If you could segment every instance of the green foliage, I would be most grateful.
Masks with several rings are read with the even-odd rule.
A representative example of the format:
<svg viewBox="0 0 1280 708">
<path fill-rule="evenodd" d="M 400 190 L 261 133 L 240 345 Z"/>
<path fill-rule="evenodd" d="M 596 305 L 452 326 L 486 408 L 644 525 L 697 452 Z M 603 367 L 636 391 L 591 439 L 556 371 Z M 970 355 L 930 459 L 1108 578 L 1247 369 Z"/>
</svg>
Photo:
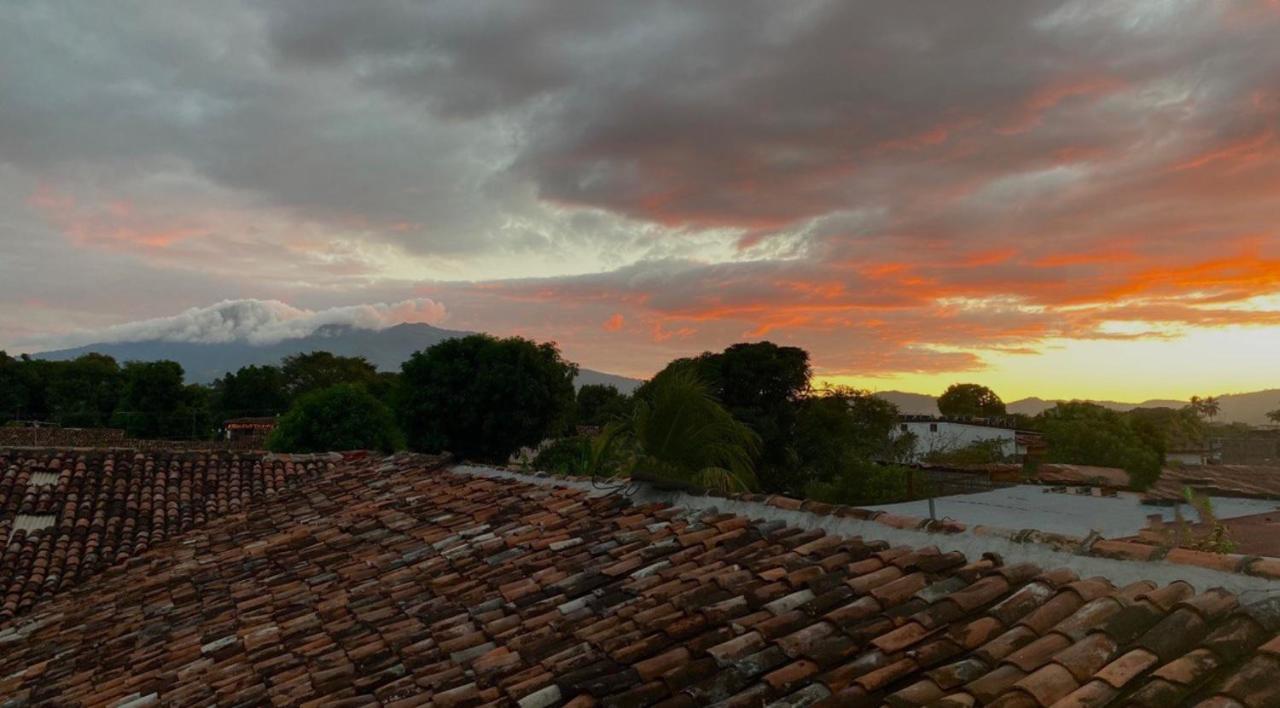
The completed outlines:
<svg viewBox="0 0 1280 708">
<path fill-rule="evenodd" d="M 1194 412 L 1200 416 L 1211 419 L 1215 418 L 1220 412 L 1221 406 L 1218 398 L 1213 396 L 1202 398 L 1198 396 L 1193 396 L 1190 400 L 1190 407 Z"/>
<path fill-rule="evenodd" d="M 1218 520 L 1210 499 L 1207 495 L 1198 494 L 1188 487 L 1184 487 L 1183 494 L 1186 503 L 1195 508 L 1204 531 L 1198 534 L 1194 527 L 1186 521 L 1179 506 L 1174 508 L 1175 520 L 1172 526 L 1163 529 L 1163 545 L 1168 548 L 1179 547 L 1219 554 L 1227 554 L 1235 552 L 1237 545 L 1230 533 L 1229 529 Z"/>
<path fill-rule="evenodd" d="M 518 337 L 499 339 L 485 335 L 475 335 L 447 340 L 413 356 L 403 365 L 398 410 L 411 448 L 431 452 L 447 450 L 465 458 L 503 464 L 518 448 L 536 446 L 545 438 L 564 429 L 570 421 L 575 401 L 573 382 L 577 366 L 563 360 L 555 344 L 540 344 Z"/>
<path fill-rule="evenodd" d="M 335 355 L 326 351 L 316 351 L 305 354 L 298 354 L 286 357 L 282 361 L 281 371 L 284 381 L 284 388 L 291 400 L 296 400 L 307 393 L 345 383 L 361 385 L 374 392 L 381 384 L 376 368 L 363 357 L 348 357 Z"/>
<path fill-rule="evenodd" d="M 403 439 L 391 410 L 361 386 L 353 384 L 342 384 L 303 395 L 281 419 L 267 442 L 270 450 L 281 452 L 318 452 L 340 450 L 370 449 L 390 452 L 403 447 Z"/>
<path fill-rule="evenodd" d="M 236 372 L 226 374 L 213 384 L 218 418 L 222 420 L 238 417 L 251 417 L 276 415 L 288 410 L 291 400 L 283 371 L 277 366 L 245 366 Z"/>
<path fill-rule="evenodd" d="M 671 362 L 662 373 L 691 368 L 698 379 L 705 383 L 711 395 L 739 421 L 751 428 L 761 439 L 761 455 L 755 467 L 762 490 L 770 492 L 798 491 L 805 481 L 799 470 L 801 463 L 794 440 L 796 423 L 801 402 L 809 389 L 811 372 L 808 353 L 800 348 L 779 346 L 770 342 L 734 344 L 720 353 L 705 353 L 693 359 L 681 359 Z M 637 397 L 645 396 L 647 384 L 637 392 Z"/>
<path fill-rule="evenodd" d="M 602 426 L 625 417 L 630 412 L 631 398 L 621 393 L 614 386 L 599 384 L 583 385 L 578 391 L 576 400 L 577 404 L 576 422 L 581 425 Z"/>
<path fill-rule="evenodd" d="M 1146 445 L 1157 452 L 1163 460 L 1166 453 L 1173 450 L 1198 448 L 1204 444 L 1207 426 L 1192 405 L 1180 409 L 1164 408 L 1135 408 L 1126 414 L 1132 428 L 1142 439 Z"/>
<path fill-rule="evenodd" d="M 135 438 L 164 438 L 197 436 L 200 430 L 198 420 L 200 412 L 192 406 L 200 402 L 192 400 L 184 382 L 184 370 L 178 363 L 170 361 L 126 362 L 122 370 L 124 379 L 123 392 L 112 420 L 114 426 L 123 427 L 128 435 Z"/>
<path fill-rule="evenodd" d="M 805 398 L 800 403 L 793 444 L 800 458 L 799 471 L 793 487 L 785 490 L 794 494 L 803 492 L 809 484 L 829 482 L 838 478 L 852 466 L 875 459 L 897 459 L 890 436 L 898 417 L 898 409 L 891 403 L 862 390 L 838 387 L 827 389 Z"/>
<path fill-rule="evenodd" d="M 865 460 L 850 460 L 838 474 L 826 481 L 813 481 L 806 486 L 805 496 L 822 502 L 855 506 L 900 501 L 909 497 L 909 477 L 914 473 L 913 469 L 894 465 L 881 465 Z"/>
<path fill-rule="evenodd" d="M 938 399 L 937 404 L 942 415 L 952 417 L 975 417 L 986 418 L 1006 415 L 1006 405 L 997 394 L 989 388 L 978 384 L 963 383 L 951 385 Z"/>
<path fill-rule="evenodd" d="M 219 423 L 230 417 L 274 415 L 286 411 L 294 399 L 292 389 L 303 391 L 345 381 L 362 383 L 377 395 L 389 398 L 399 375 L 376 372 L 365 360 L 319 352 L 287 358 L 285 368 L 273 366 L 249 366 L 224 376 L 211 386 L 186 385 L 181 366 L 172 361 L 130 362 L 121 367 L 109 356 L 93 353 L 68 361 L 50 361 L 23 356 L 15 359 L 0 351 L 0 423 L 14 419 L 42 421 L 65 427 L 122 427 L 130 437 L 157 439 L 203 439 L 212 436 Z"/>
<path fill-rule="evenodd" d="M 751 429 L 735 419 L 715 398 L 690 367 L 661 372 L 636 400 L 630 418 L 624 422 L 611 424 L 594 446 L 591 471 L 599 475 L 607 465 L 623 460 L 622 470 L 638 479 L 675 481 L 722 491 L 741 491 L 755 487 L 754 458 L 759 449 L 760 439 Z"/>
<path fill-rule="evenodd" d="M 587 437 L 575 437 L 557 439 L 538 452 L 532 461 L 532 469 L 557 474 L 578 476 L 589 474 L 592 451 L 592 440 Z"/>
<path fill-rule="evenodd" d="M 27 406 L 30 397 L 25 369 L 22 359 L 15 359 L 0 349 L 0 423 L 20 417 Z"/>
<path fill-rule="evenodd" d="M 107 424 L 123 390 L 124 376 L 113 357 L 91 353 L 66 362 L 50 362 L 49 371 L 53 374 L 48 382 L 47 391 L 51 417 L 65 427 L 99 427 Z"/>
<path fill-rule="evenodd" d="M 107 425 L 122 393 L 124 377 L 114 358 L 98 354 L 87 354 L 71 361 L 44 361 L 24 356 L 15 360 L 0 351 L 0 420 L 19 418 L 46 421 L 69 427 L 93 427 Z"/>
<path fill-rule="evenodd" d="M 997 463 L 1005 460 L 1004 452 L 1006 440 L 998 438 L 978 440 L 965 447 L 956 449 L 932 451 L 924 457 L 924 461 L 934 464 L 947 465 L 973 465 Z"/>
<path fill-rule="evenodd" d="M 1159 453 L 1147 444 L 1131 426 L 1126 416 L 1096 404 L 1075 401 L 1068 403 L 1061 403 L 1038 416 L 1039 427 L 1043 431 L 1048 448 L 1047 461 L 1052 462 L 1117 467 L 1126 470 L 1134 487 L 1144 489 L 1157 480 L 1161 471 L 1161 461 Z"/>
</svg>

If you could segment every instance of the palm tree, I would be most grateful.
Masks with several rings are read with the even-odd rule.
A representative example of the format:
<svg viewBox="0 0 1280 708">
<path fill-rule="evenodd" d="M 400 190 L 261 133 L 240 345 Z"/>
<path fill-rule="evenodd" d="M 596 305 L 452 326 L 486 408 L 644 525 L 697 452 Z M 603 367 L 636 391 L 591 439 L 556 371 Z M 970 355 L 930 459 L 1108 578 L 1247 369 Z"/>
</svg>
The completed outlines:
<svg viewBox="0 0 1280 708">
<path fill-rule="evenodd" d="M 722 491 L 746 491 L 754 486 L 754 458 L 759 450 L 759 436 L 735 419 L 714 397 L 691 369 L 667 371 L 654 379 L 646 397 L 636 401 L 630 419 L 608 425 L 593 446 L 592 471 L 600 473 L 611 460 L 624 457 L 622 469 L 636 479 L 677 481 Z"/>
<path fill-rule="evenodd" d="M 1213 419 L 1220 413 L 1220 403 L 1217 397 L 1212 396 L 1201 399 L 1199 396 L 1193 396 L 1190 401 L 1192 409 L 1199 415 Z"/>
<path fill-rule="evenodd" d="M 1220 403 L 1217 397 L 1212 396 L 1205 398 L 1202 402 L 1202 404 L 1205 415 L 1212 420 L 1220 413 Z"/>
</svg>

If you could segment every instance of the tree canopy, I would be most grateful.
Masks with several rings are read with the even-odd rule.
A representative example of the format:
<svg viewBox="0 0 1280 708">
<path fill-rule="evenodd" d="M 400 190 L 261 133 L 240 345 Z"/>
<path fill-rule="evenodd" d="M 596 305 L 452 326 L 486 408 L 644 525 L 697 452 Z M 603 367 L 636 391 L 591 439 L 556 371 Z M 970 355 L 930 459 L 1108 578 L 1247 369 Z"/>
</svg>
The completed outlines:
<svg viewBox="0 0 1280 708">
<path fill-rule="evenodd" d="M 613 385 L 597 384 L 588 384 L 579 388 L 576 399 L 577 403 L 576 422 L 581 425 L 603 426 L 610 422 L 620 419 L 629 413 L 632 398 L 620 392 Z"/>
<path fill-rule="evenodd" d="M 403 447 L 403 439 L 391 410 L 361 386 L 354 384 L 341 384 L 303 395 L 281 419 L 269 438 L 268 447 L 274 452 L 317 452 L 339 450 L 371 449 L 390 452 Z"/>
<path fill-rule="evenodd" d="M 193 437 L 200 424 L 200 411 L 192 404 L 198 404 L 184 383 L 184 370 L 178 363 L 164 360 L 147 362 L 130 361 L 125 364 L 122 370 L 124 381 L 122 394 L 113 416 L 113 425 L 124 428 L 130 437 L 140 438 Z"/>
<path fill-rule="evenodd" d="M 766 341 L 735 344 L 718 353 L 706 353 L 691 359 L 678 359 L 670 363 L 658 376 L 690 367 L 695 372 L 696 378 L 707 386 L 709 392 L 734 418 L 750 427 L 761 439 L 761 452 L 756 465 L 756 474 L 762 490 L 772 492 L 794 491 L 803 486 L 799 457 L 794 443 L 795 427 L 801 401 L 809 390 L 811 371 L 808 352 L 796 347 L 781 346 Z M 637 392 L 637 397 L 646 396 L 647 385 Z"/>
<path fill-rule="evenodd" d="M 279 367 L 267 365 L 259 366 L 251 365 L 225 375 L 213 384 L 218 415 L 221 419 L 276 415 L 287 410 L 292 402 L 285 376 Z"/>
<path fill-rule="evenodd" d="M 372 391 L 380 384 L 377 368 L 363 357 L 349 357 L 336 355 L 326 351 L 315 351 L 310 353 L 287 356 L 283 359 L 281 369 L 285 390 L 290 397 L 295 399 L 310 392 L 346 383 L 362 385 Z"/>
<path fill-rule="evenodd" d="M 793 444 L 800 456 L 800 472 L 798 484 L 825 483 L 838 478 L 863 462 L 897 458 L 891 435 L 898 418 L 898 410 L 893 404 L 866 391 L 843 387 L 836 387 L 823 390 L 803 399 L 800 405 Z"/>
<path fill-rule="evenodd" d="M 593 462 L 593 468 L 599 470 L 619 445 L 628 461 L 623 469 L 634 478 L 677 481 L 724 491 L 744 491 L 756 487 L 753 469 L 760 442 L 759 437 L 748 427 L 734 418 L 715 398 L 693 368 L 685 367 L 660 373 L 637 399 L 628 420 L 612 424 L 606 429 Z"/>
<path fill-rule="evenodd" d="M 1202 398 L 1198 396 L 1193 396 L 1190 400 L 1190 408 L 1200 416 L 1211 419 L 1215 418 L 1221 412 L 1221 404 L 1217 397 L 1211 396 Z"/>
<path fill-rule="evenodd" d="M 1178 409 L 1164 407 L 1150 408 L 1135 408 L 1126 414 L 1132 428 L 1146 444 L 1160 455 L 1162 462 L 1166 453 L 1173 450 L 1197 448 L 1204 445 L 1207 431 L 1206 424 L 1195 409 L 1191 405 Z"/>
<path fill-rule="evenodd" d="M 573 380 L 578 367 L 564 360 L 554 343 L 539 344 L 519 337 L 500 339 L 485 335 L 474 335 L 445 341 L 411 356 L 402 367 L 399 413 L 411 449 L 433 452 L 447 450 L 465 458 L 503 464 L 518 448 L 536 446 L 550 434 L 562 431 L 571 420 L 575 399 Z"/>
<path fill-rule="evenodd" d="M 977 417 L 986 418 L 1006 415 L 1006 405 L 995 392 L 986 386 L 970 383 L 959 383 L 951 386 L 937 399 L 937 406 L 942 415 L 950 417 Z"/>
<path fill-rule="evenodd" d="M 1037 422 L 1048 446 L 1047 461 L 1122 468 L 1128 472 L 1132 484 L 1139 489 L 1146 488 L 1160 476 L 1162 459 L 1159 452 L 1148 444 L 1132 426 L 1127 416 L 1093 403 L 1075 401 L 1060 404 L 1037 416 Z"/>
</svg>

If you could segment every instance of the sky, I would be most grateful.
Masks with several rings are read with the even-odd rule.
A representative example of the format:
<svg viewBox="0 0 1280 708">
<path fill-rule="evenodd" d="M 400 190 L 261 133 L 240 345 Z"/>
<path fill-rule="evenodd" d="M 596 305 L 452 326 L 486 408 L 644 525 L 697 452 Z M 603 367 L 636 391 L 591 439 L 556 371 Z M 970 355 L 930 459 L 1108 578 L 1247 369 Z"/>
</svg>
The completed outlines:
<svg viewBox="0 0 1280 708">
<path fill-rule="evenodd" d="M 568 358 L 595 369 L 646 377 L 672 358 L 763 339 L 806 348 L 822 381 L 934 393 L 957 381 L 982 381 L 1004 395 L 1135 400 L 1280 387 L 1280 2 L 1147 0 L 850 2 L 846 1 L 472 0 L 51 2 L 0 6 L 0 347 L 12 352 L 146 336 L 269 340 L 335 321 L 375 327 L 405 320 L 557 342 Z"/>
</svg>

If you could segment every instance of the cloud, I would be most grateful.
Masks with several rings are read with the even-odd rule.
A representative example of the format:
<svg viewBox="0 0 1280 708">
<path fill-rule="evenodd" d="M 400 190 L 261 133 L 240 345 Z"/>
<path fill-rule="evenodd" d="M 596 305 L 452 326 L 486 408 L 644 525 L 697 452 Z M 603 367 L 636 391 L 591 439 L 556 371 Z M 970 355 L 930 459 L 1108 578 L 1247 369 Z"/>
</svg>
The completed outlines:
<svg viewBox="0 0 1280 708">
<path fill-rule="evenodd" d="M 673 356 L 766 336 L 811 349 L 818 370 L 838 373 L 972 370 L 993 352 L 1042 351 L 1062 339 L 1086 342 L 1173 336 L 1188 328 L 1275 327 L 1280 257 L 1280 94 L 1273 85 L 1280 68 L 1280 13 L 1267 3 L 1170 3 L 1157 0 L 924 0 L 908 3 L 630 0 L 506 2 L 500 0 L 227 2 L 212 4 L 136 1 L 131 23 L 116 22 L 114 6 L 13 3 L 0 10 L 0 66 L 23 66 L 0 80 L 0 339 L 5 343 L 107 321 L 142 320 L 235 294 L 298 308 L 261 315 L 263 333 L 302 327 L 331 308 L 419 296 L 448 304 L 451 325 L 555 340 L 587 365 L 643 375 Z M 181 336 L 216 336 L 240 326 L 215 319 L 212 325 L 173 325 Z"/>
<path fill-rule="evenodd" d="M 446 318 L 445 306 L 430 299 L 420 298 L 393 303 L 379 303 L 337 307 L 321 310 L 301 309 L 277 300 L 226 300 L 207 307 L 191 308 L 177 315 L 131 322 L 93 330 L 86 330 L 56 338 L 45 345 L 69 347 L 93 343 L 111 343 L 155 340 L 206 344 L 240 342 L 262 345 L 309 336 L 325 326 L 345 326 L 360 329 L 377 330 L 405 322 L 438 324 Z"/>
</svg>

